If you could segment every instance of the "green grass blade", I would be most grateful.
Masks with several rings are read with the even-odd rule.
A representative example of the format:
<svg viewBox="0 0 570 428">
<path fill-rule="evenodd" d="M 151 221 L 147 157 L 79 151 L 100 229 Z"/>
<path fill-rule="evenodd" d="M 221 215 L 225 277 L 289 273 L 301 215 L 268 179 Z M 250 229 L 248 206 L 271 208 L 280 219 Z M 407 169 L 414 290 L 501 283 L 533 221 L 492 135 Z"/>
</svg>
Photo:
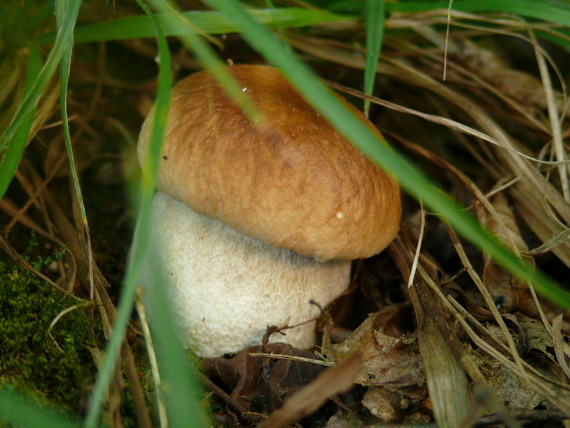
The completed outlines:
<svg viewBox="0 0 570 428">
<path fill-rule="evenodd" d="M 536 36 L 540 39 L 549 41 L 556 44 L 570 54 L 570 31 L 566 30 L 557 30 L 557 34 L 555 34 L 539 31 L 536 32 Z"/>
<path fill-rule="evenodd" d="M 258 120 L 260 116 L 258 111 L 239 85 L 226 69 L 225 64 L 215 52 L 193 29 L 195 25 L 186 19 L 185 15 L 177 10 L 167 0 L 148 0 L 148 3 L 152 5 L 158 12 L 162 13 L 161 18 L 161 24 L 167 22 L 168 27 L 172 29 L 178 34 L 182 34 L 179 38 L 193 53 L 203 66 L 205 68 L 209 69 L 226 91 L 236 102 L 253 120 Z"/>
<path fill-rule="evenodd" d="M 0 199 L 4 196 L 7 189 L 13 178 L 22 157 L 34 119 L 35 111 L 35 105 L 23 118 L 20 126 L 16 131 L 11 141 L 8 145 L 5 157 L 1 163 L 0 186 Z M 41 67 L 41 57 L 37 49 L 32 46 L 29 46 L 28 68 L 24 85 L 24 94 L 29 92 L 38 77 Z"/>
<path fill-rule="evenodd" d="M 127 17 L 77 28 L 75 32 L 76 43 L 144 38 L 154 37 L 154 27 L 152 21 L 149 17 L 143 15 Z M 252 11 L 253 15 L 262 22 L 269 26 L 279 28 L 302 27 L 322 23 L 351 19 L 345 16 L 337 15 L 325 11 L 307 10 L 299 8 L 279 8 L 277 9 L 257 9 Z M 237 31 L 235 26 L 219 12 L 205 11 L 181 12 L 183 17 L 194 25 L 198 30 L 208 34 L 220 34 L 233 33 Z M 176 25 L 167 17 L 159 16 L 160 23 L 163 27 L 166 36 L 183 36 L 188 34 L 188 28 Z M 41 40 L 50 38 L 46 35 Z"/>
<path fill-rule="evenodd" d="M 372 95 L 376 74 L 377 66 L 380 56 L 384 30 L 384 21 L 385 13 L 384 0 L 367 0 L 366 5 L 366 58 L 364 82 L 364 93 L 367 95 Z M 368 117 L 370 105 L 370 100 L 366 99 L 364 102 L 364 114 Z"/>
<path fill-rule="evenodd" d="M 169 426 L 178 427 L 188 426 L 188 421 L 192 421 L 192 428 L 205 428 L 211 426 L 206 415 L 206 411 L 202 407 L 200 397 L 200 387 L 189 357 L 183 348 L 178 336 L 172 333 L 178 328 L 169 302 L 166 297 L 168 293 L 161 287 L 153 287 L 148 291 L 153 305 L 153 323 L 151 327 L 154 346 L 156 352 L 161 380 L 161 393 L 164 401 L 168 417 Z M 162 267 L 155 263 L 150 267 L 157 273 L 155 278 L 162 278 L 158 283 L 168 286 L 168 277 L 162 273 Z"/>
<path fill-rule="evenodd" d="M 170 55 L 165 37 L 160 25 L 156 19 L 155 29 L 159 50 L 159 63 L 160 67 L 156 100 L 149 146 L 149 154 L 143 167 L 143 177 L 135 236 L 124 282 L 113 332 L 106 349 L 106 357 L 95 386 L 91 403 L 85 424 L 89 428 L 95 426 L 99 417 L 103 403 L 103 397 L 113 374 L 114 366 L 126 330 L 126 326 L 132 310 L 138 278 L 146 258 L 150 225 L 150 207 L 154 194 L 163 137 L 166 129 L 166 123 L 172 79 L 172 72 Z M 190 380 L 192 376 L 177 339 L 172 333 L 175 329 L 166 302 L 160 302 L 162 294 L 158 298 L 157 309 L 163 312 L 154 331 L 161 339 L 156 339 L 157 353 L 160 359 L 161 373 L 168 390 L 163 391 L 168 408 L 169 419 L 171 426 L 186 426 L 190 420 L 198 427 L 206 425 L 206 418 L 197 398 L 197 388 Z M 144 10 L 148 11 L 145 5 L 141 4 Z"/>
<path fill-rule="evenodd" d="M 186 426 L 190 420 L 193 427 L 205 427 L 209 425 L 204 411 L 201 406 L 199 389 L 189 361 L 177 336 L 172 334 L 177 328 L 170 306 L 166 298 L 167 293 L 160 287 L 154 287 L 150 290 L 156 312 L 155 317 L 156 321 L 152 327 L 154 342 L 158 360 L 162 382 L 165 386 L 162 391 L 168 414 L 168 421 L 170 426 Z M 151 130 L 151 143 L 144 167 L 153 178 L 149 182 L 149 194 L 154 194 L 156 179 L 158 172 L 163 133 L 166 126 L 166 119 L 157 133 Z M 156 36 L 159 48 L 159 64 L 169 64 L 161 70 L 161 74 L 167 73 L 171 77 L 170 58 L 166 38 L 158 19 L 153 15 L 148 7 L 139 0 L 140 5 L 152 19 L 156 28 Z M 157 100 L 157 104 L 162 103 L 161 110 L 167 111 L 169 102 L 169 92 L 165 91 L 163 99 Z M 165 88 L 171 86 L 172 82 L 170 77 L 163 84 Z M 166 287 L 168 281 L 164 280 L 159 283 Z M 143 233 L 148 234 L 148 230 L 141 229 Z M 156 266 L 157 271 L 161 271 L 161 266 Z"/>
<path fill-rule="evenodd" d="M 453 10 L 476 13 L 509 13 L 521 16 L 545 21 L 570 26 L 570 3 L 564 1 L 542 0 L 455 0 L 453 3 Z M 386 10 L 388 13 L 399 12 L 406 12 L 410 13 L 435 10 L 437 9 L 446 10 L 449 8 L 449 0 L 442 0 L 440 1 L 408 1 L 386 2 Z M 363 13 L 366 6 L 364 2 L 346 1 L 341 1 L 333 3 L 329 6 L 329 10 L 336 11 L 340 14 L 345 13 Z"/>
<path fill-rule="evenodd" d="M 68 155 L 71 174 L 80 214 L 83 227 L 84 240 L 86 245 L 89 269 L 88 277 L 90 285 L 90 299 L 93 299 L 93 260 L 90 235 L 88 223 L 79 177 L 76 166 L 68 121 L 67 100 L 67 96 L 69 77 L 71 64 L 73 40 L 70 41 L 62 56 L 60 64 L 60 106 L 64 135 L 65 144 Z M 57 25 L 60 30 L 63 23 L 63 19 L 67 5 L 66 0 L 56 0 L 56 17 Z"/>
<path fill-rule="evenodd" d="M 54 44 L 46 61 L 36 80 L 29 91 L 24 96 L 21 103 L 16 112 L 13 119 L 6 130 L 0 137 L 0 159 L 22 125 L 26 117 L 35 107 L 39 99 L 53 75 L 65 51 L 71 43 L 73 31 L 82 0 L 69 0 L 65 16 L 57 33 Z M 0 172 L 4 169 L 3 163 L 0 163 Z"/>
<path fill-rule="evenodd" d="M 144 259 L 144 252 L 148 245 L 149 213 L 155 186 L 162 139 L 165 131 L 167 110 L 171 84 L 171 73 L 170 56 L 163 36 L 158 37 L 160 50 L 160 74 L 149 155 L 147 157 L 147 162 L 143 167 L 143 185 L 139 205 L 139 212 L 133 246 L 124 282 L 113 333 L 108 344 L 105 362 L 96 383 L 85 427 L 92 428 L 98 419 L 103 402 L 103 395 L 111 379 L 115 359 L 118 354 L 120 346 L 133 305 L 137 282 Z M 227 90 L 232 94 L 243 109 L 253 116 L 257 116 L 256 110 L 224 67 L 224 62 L 220 60 L 207 43 L 196 34 L 192 23 L 187 22 L 185 16 L 173 9 L 171 5 L 163 1 L 150 1 L 155 8 L 166 13 L 158 23 L 157 29 L 162 27 L 164 22 L 178 34 L 184 34 L 181 38 L 184 43 L 189 46 L 205 66 L 211 69 Z M 180 379 L 189 379 L 178 375 Z"/>
<path fill-rule="evenodd" d="M 453 4 L 453 9 L 460 11 L 482 13 L 488 12 L 505 13 L 510 13 L 529 18 L 532 18 L 554 23 L 570 26 L 570 8 L 568 3 L 547 1 L 543 0 L 455 0 Z M 437 9 L 447 9 L 449 5 L 449 1 L 421 1 L 415 2 L 406 2 L 388 3 L 386 7 L 388 12 L 412 12 L 427 11 Z"/>
<path fill-rule="evenodd" d="M 73 32 L 70 32 L 70 39 L 62 55 L 60 63 L 60 108 L 62 120 L 65 145 L 68 155 L 71 174 L 80 214 L 83 227 L 84 241 L 85 239 L 89 268 L 90 298 L 93 299 L 93 266 L 90 235 L 85 207 L 72 146 L 70 131 L 68 122 L 67 99 L 67 93 L 71 64 L 73 41 Z M 64 18 L 69 7 L 66 0 L 56 0 L 56 19 L 58 32 L 63 32 Z"/>
<path fill-rule="evenodd" d="M 36 428 L 75 428 L 80 426 L 80 421 L 68 415 L 64 415 L 54 409 L 40 406 L 35 402 L 20 394 L 10 387 L 3 386 L 0 392 L 0 426 L 8 426 Z"/>
<path fill-rule="evenodd" d="M 460 233 L 524 281 L 532 283 L 538 292 L 563 308 L 570 309 L 570 295 L 564 291 L 552 280 L 519 259 L 482 228 L 478 222 L 446 194 L 435 186 L 425 175 L 381 141 L 356 117 L 349 112 L 312 73 L 307 66 L 285 51 L 267 29 L 253 19 L 241 5 L 234 0 L 208 0 L 207 3 L 221 11 L 239 27 L 245 39 L 270 62 L 279 67 L 310 103 L 342 133 L 350 139 L 362 152 L 397 178 L 404 189 L 418 199 L 422 200 Z"/>
<path fill-rule="evenodd" d="M 286 49 L 292 49 L 288 37 L 286 30 L 287 26 L 283 26 L 278 23 L 279 19 L 279 13 L 284 9 L 277 9 L 274 4 L 272 0 L 264 0 L 267 7 L 272 14 L 277 14 L 274 19 L 264 25 L 276 28 L 280 38 L 283 42 Z M 307 11 L 301 8 L 304 12 L 311 12 L 311 16 L 316 16 L 315 11 Z M 307 25 L 314 25 L 320 22 L 315 22 Z M 297 25 L 289 25 L 289 27 L 297 27 Z"/>
</svg>

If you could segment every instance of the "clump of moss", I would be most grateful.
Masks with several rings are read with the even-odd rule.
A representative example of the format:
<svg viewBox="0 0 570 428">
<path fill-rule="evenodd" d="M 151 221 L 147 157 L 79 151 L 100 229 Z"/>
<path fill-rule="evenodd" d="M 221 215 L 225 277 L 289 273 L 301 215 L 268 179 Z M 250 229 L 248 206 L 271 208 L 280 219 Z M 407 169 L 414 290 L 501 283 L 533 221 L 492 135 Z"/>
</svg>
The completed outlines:
<svg viewBox="0 0 570 428">
<path fill-rule="evenodd" d="M 98 346 L 94 326 L 96 322 L 88 306 L 58 291 L 19 264 L 0 262 L 0 364 L 0 384 L 10 384 L 39 401 L 49 404 L 70 412 L 80 412 L 85 404 L 89 389 L 94 382 L 97 370 L 88 347 Z M 37 257 L 30 263 L 40 270 L 64 256 L 64 249 L 59 252 L 46 258 Z M 50 330 L 50 324 L 63 311 L 74 306 L 77 308 L 64 314 Z"/>
</svg>

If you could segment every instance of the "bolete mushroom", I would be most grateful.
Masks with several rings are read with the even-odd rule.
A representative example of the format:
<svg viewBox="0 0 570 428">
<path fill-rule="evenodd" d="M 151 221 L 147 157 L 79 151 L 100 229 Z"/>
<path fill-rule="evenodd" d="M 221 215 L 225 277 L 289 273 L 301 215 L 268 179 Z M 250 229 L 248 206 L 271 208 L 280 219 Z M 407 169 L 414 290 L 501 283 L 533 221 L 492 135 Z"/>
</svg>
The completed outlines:
<svg viewBox="0 0 570 428">
<path fill-rule="evenodd" d="M 156 195 L 152 208 L 153 228 L 151 235 L 152 256 L 159 259 L 184 344 L 203 357 L 215 357 L 260 343 L 268 326 L 291 326 L 310 320 L 320 313 L 311 300 L 324 307 L 341 294 L 349 284 L 351 260 L 370 257 L 382 251 L 397 233 L 401 210 L 399 189 L 396 183 L 357 150 L 303 99 L 275 67 L 254 65 L 235 65 L 227 68 L 263 116 L 261 123 L 254 123 L 238 106 L 208 71 L 201 71 L 182 80 L 173 88 Z M 309 348 L 315 341 L 315 321 L 270 336 L 272 340 L 287 342 L 298 348 Z M 147 154 L 150 126 L 150 114 L 140 133 L 138 153 L 141 164 Z M 160 280 L 150 268 L 140 278 L 143 289 Z M 366 120 L 353 106 L 354 113 Z"/>
</svg>

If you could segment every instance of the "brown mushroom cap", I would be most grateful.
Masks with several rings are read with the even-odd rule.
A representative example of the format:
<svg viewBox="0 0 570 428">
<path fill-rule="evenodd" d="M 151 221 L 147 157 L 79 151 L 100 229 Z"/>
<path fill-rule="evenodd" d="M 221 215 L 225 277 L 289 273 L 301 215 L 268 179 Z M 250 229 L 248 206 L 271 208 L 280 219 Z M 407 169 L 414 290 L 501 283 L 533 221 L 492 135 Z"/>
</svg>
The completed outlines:
<svg viewBox="0 0 570 428">
<path fill-rule="evenodd" d="M 186 204 L 196 212 L 216 219 L 244 234 L 278 248 L 285 248 L 321 260 L 366 258 L 382 251 L 397 233 L 401 212 L 399 186 L 347 141 L 299 95 L 277 69 L 268 66 L 250 65 L 234 65 L 228 69 L 264 117 L 261 125 L 253 123 L 207 71 L 198 72 L 182 80 L 173 88 L 158 185 L 159 190 Z M 146 156 L 150 125 L 150 114 L 142 127 L 138 152 L 141 164 Z M 354 112 L 366 121 L 362 114 L 351 107 Z"/>
</svg>

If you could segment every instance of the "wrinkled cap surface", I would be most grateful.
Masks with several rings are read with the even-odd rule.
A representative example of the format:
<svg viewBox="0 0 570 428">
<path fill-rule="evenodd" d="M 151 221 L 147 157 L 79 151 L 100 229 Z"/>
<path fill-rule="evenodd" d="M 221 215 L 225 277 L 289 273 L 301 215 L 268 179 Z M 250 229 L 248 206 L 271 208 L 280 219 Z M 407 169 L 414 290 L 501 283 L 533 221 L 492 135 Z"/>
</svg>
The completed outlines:
<svg viewBox="0 0 570 428">
<path fill-rule="evenodd" d="M 264 117 L 260 124 L 252 121 L 226 93 L 208 71 L 198 72 L 180 81 L 173 89 L 158 183 L 158 188 L 201 214 L 216 219 L 248 236 L 278 248 L 285 248 L 321 260 L 367 258 L 382 251 L 396 235 L 401 214 L 400 190 L 397 184 L 356 149 L 318 114 L 293 88 L 277 69 L 268 66 L 248 65 L 235 65 L 227 68 Z M 138 146 L 139 161 L 143 162 L 147 152 L 150 123 L 150 114 L 142 128 Z M 356 109 L 351 107 L 352 111 L 373 127 Z"/>
</svg>

